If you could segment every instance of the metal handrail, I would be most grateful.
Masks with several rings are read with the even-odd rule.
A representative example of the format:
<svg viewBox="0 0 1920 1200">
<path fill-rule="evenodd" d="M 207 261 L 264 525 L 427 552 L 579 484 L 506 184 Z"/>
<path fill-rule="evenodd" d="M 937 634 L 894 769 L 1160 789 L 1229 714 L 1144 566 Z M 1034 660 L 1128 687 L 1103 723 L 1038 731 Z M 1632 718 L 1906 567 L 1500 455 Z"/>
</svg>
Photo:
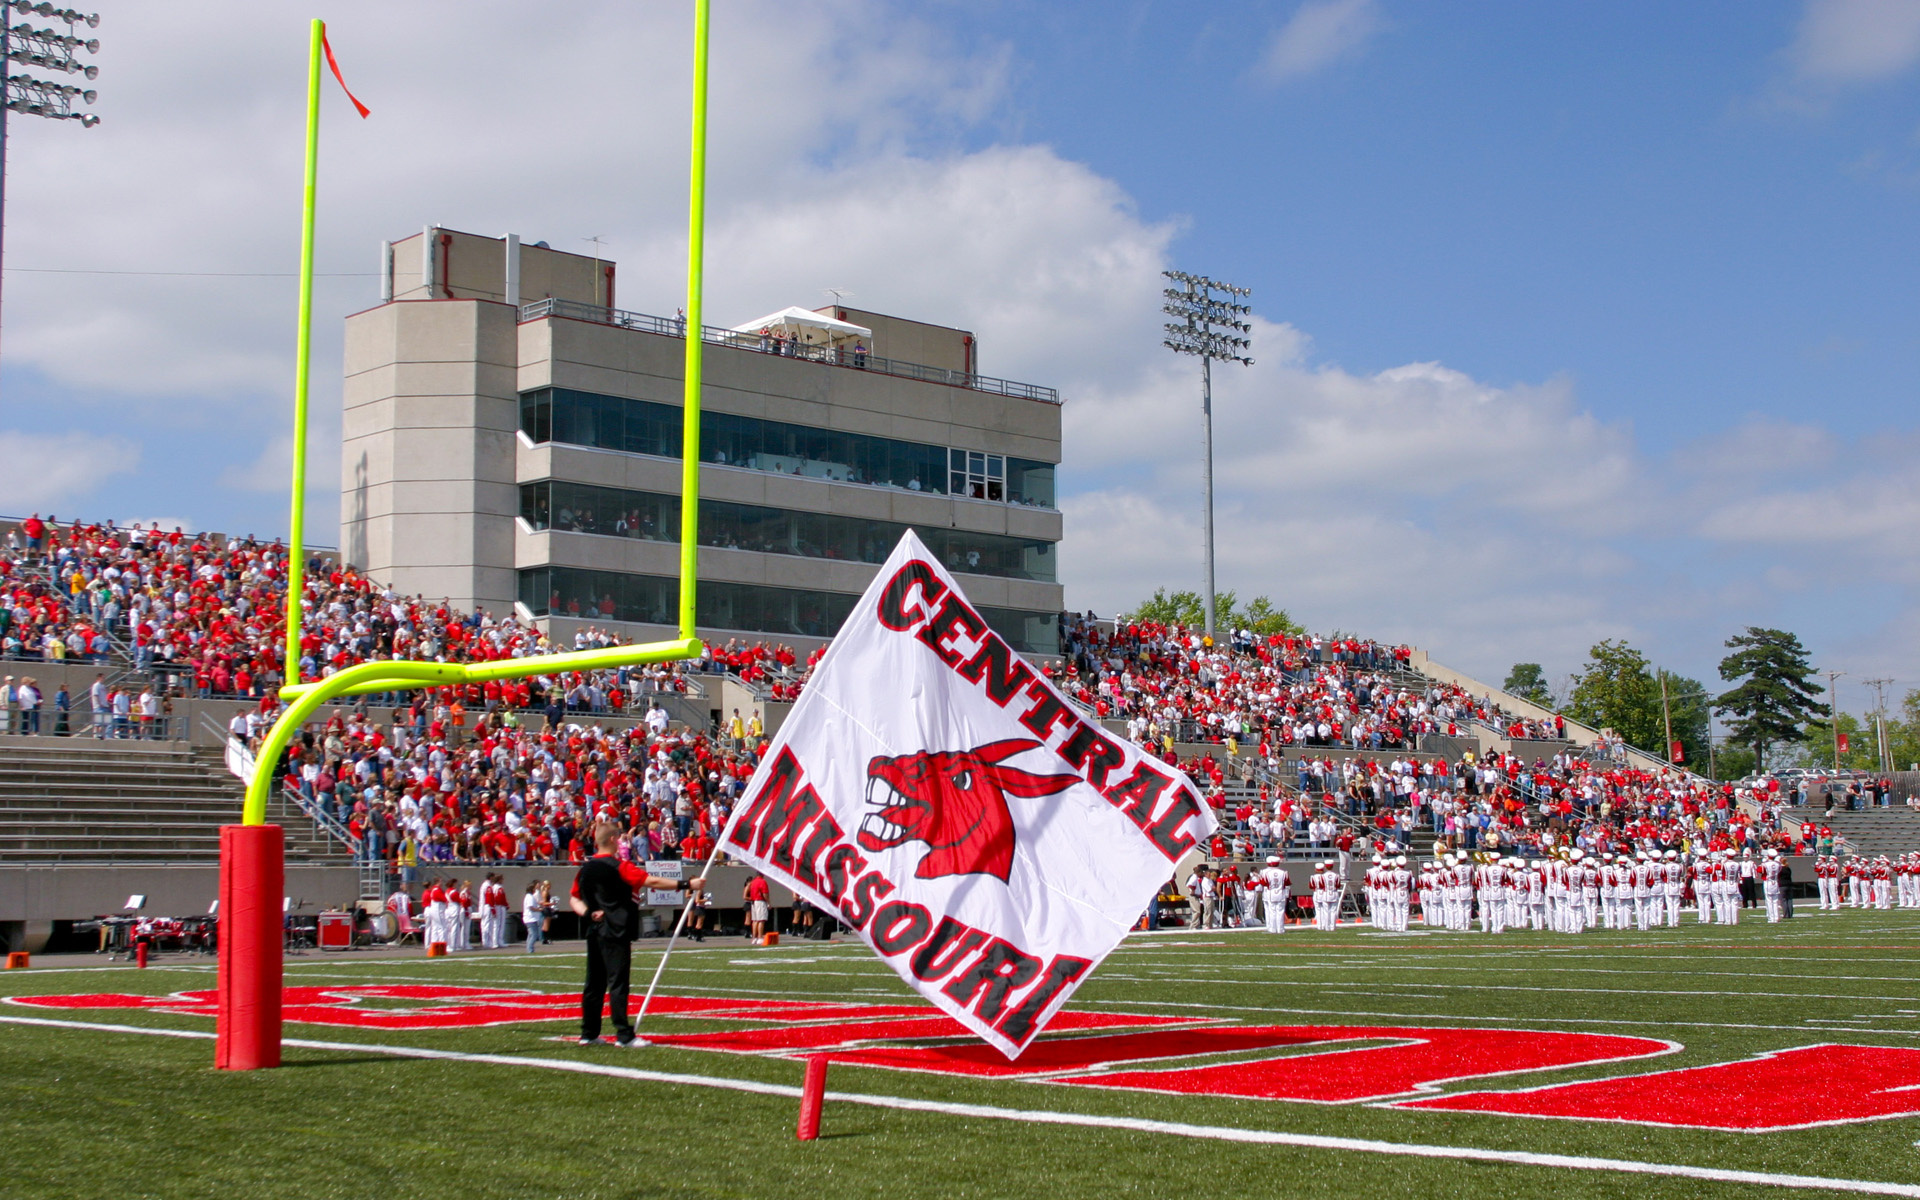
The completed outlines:
<svg viewBox="0 0 1920 1200">
<path fill-rule="evenodd" d="M 341 844 L 357 859 L 362 848 L 362 839 L 351 834 L 345 825 L 306 799 L 297 786 L 287 786 L 292 783 L 290 775 L 283 783 L 282 793 L 301 813 L 309 818 L 316 831 L 324 833 Z M 199 714 L 202 726 L 220 737 L 224 746 L 228 770 L 245 784 L 250 782 L 253 772 L 262 768 L 250 749 L 208 713 L 203 712 Z"/>
<path fill-rule="evenodd" d="M 1061 403 L 1057 389 L 971 373 L 847 351 L 836 347 L 807 345 L 784 339 L 773 339 L 710 326 L 702 326 L 702 341 L 742 350 L 804 360 L 1057 405 Z M 522 323 L 549 317 L 574 319 L 672 337 L 686 337 L 685 319 L 656 316 L 551 297 L 520 307 L 519 319 Z"/>
</svg>

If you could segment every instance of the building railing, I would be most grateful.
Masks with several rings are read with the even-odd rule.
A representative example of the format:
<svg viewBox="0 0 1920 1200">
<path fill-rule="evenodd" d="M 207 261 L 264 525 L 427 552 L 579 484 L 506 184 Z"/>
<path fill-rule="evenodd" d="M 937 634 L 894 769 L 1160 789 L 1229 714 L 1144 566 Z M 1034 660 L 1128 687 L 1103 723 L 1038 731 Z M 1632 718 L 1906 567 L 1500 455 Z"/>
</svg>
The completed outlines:
<svg viewBox="0 0 1920 1200">
<path fill-rule="evenodd" d="M 894 360 L 839 347 L 808 345 L 792 340 L 707 326 L 702 329 L 702 339 L 709 343 L 755 352 L 809 361 L 1057 405 L 1061 403 L 1057 389 L 939 367 Z M 518 317 L 522 323 L 552 316 L 573 319 L 674 337 L 685 337 L 685 319 L 661 317 L 550 297 L 522 306 Z"/>
</svg>

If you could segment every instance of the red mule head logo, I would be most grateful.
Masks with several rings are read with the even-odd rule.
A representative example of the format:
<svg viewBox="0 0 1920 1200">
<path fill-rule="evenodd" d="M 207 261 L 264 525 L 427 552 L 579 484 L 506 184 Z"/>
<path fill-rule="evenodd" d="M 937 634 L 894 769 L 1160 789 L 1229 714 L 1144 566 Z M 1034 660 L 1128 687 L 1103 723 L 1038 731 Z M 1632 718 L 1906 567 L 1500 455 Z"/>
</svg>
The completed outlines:
<svg viewBox="0 0 1920 1200">
<path fill-rule="evenodd" d="M 1015 831 L 1006 796 L 1035 797 L 1057 794 L 1080 780 L 1076 775 L 1036 775 L 1001 763 L 1007 758 L 1040 745 L 1030 739 L 1008 739 L 967 751 L 918 752 L 910 755 L 873 757 L 868 766 L 866 800 L 873 808 L 861 824 L 857 841 L 867 851 L 880 851 L 911 841 L 925 842 L 930 849 L 914 873 L 921 879 L 984 873 L 1007 882 L 1015 845 Z"/>
</svg>

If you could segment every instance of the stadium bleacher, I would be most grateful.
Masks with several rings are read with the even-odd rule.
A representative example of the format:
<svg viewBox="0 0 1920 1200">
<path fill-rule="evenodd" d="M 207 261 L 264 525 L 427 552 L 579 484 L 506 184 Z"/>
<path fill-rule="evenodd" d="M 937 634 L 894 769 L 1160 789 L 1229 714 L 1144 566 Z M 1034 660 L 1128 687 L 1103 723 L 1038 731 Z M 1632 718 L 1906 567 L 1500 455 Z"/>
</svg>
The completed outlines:
<svg viewBox="0 0 1920 1200">
<path fill-rule="evenodd" d="M 1799 827 L 1770 796 L 1713 783 L 1435 663 L 1420 650 L 1351 637 L 1228 634 L 1216 646 L 1191 629 L 1070 617 L 1053 677 L 1089 714 L 1188 771 L 1221 813 L 1223 832 L 1205 851 L 1224 862 L 1276 853 L 1298 865 L 1330 854 L 1332 836 L 1407 853 L 1689 844 L 1792 848 Z M 772 732 L 824 650 L 734 637 L 697 663 L 552 678 L 335 705 L 294 750 L 278 814 L 297 838 L 299 861 L 359 871 L 362 898 L 378 897 L 389 884 L 373 867 L 567 862 L 593 812 L 619 813 L 635 857 L 676 856 L 686 838 L 707 839 L 754 763 L 753 722 Z M 287 552 L 276 543 L 206 534 L 50 521 L 38 540 L 1 521 L 0 588 L 11 674 L 39 676 L 45 706 L 65 686 L 70 738 L 54 741 L 55 715 L 47 711 L 39 738 L 6 738 L 8 782 L 0 788 L 0 869 L 10 862 L 210 864 L 239 787 L 219 758 L 248 750 L 276 713 Z M 397 595 L 323 554 L 310 562 L 302 674 L 322 674 L 375 656 L 465 660 L 548 653 L 560 648 L 530 623 Z M 1901 849 L 1920 843 L 1904 812 L 1855 814 L 1854 845 Z M 575 636 L 574 647 L 612 640 L 596 629 Z M 653 702 L 665 703 L 672 719 L 646 718 Z M 251 720 L 226 746 L 237 713 Z"/>
</svg>

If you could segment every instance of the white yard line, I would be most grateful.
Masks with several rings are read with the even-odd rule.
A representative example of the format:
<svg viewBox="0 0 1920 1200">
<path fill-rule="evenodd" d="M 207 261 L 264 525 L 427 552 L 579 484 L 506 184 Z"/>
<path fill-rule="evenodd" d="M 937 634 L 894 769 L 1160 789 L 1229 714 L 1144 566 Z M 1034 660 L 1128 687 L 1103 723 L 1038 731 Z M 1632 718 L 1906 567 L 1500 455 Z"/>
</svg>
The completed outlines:
<svg viewBox="0 0 1920 1200">
<path fill-rule="evenodd" d="M 1662 995 L 1692 997 L 1717 996 L 1721 997 L 1900 1001 L 1911 999 L 1911 993 L 1895 996 L 1881 996 L 1862 994 L 1843 994 L 1715 991 L 1702 989 L 1651 989 L 1639 987 L 1625 987 L 1614 989 L 1567 987 L 1547 987 L 1490 983 L 1423 982 L 1403 984 L 1410 987 L 1467 991 L 1508 991 L 1614 995 L 1627 992 L 1635 996 Z M 1245 977 L 1212 978 L 1188 975 L 1181 977 L 1187 983 L 1297 987 L 1302 985 L 1299 980 L 1273 980 Z M 1330 981 L 1317 986 L 1329 989 L 1340 988 L 1369 989 L 1376 986 L 1393 987 L 1392 983 L 1373 985 L 1365 981 Z M 1141 982 L 1160 982 L 1146 977 L 1106 971 L 1102 978 Z"/>
<path fill-rule="evenodd" d="M 1076 996 L 1075 1004 L 1109 1007 L 1165 1007 L 1196 1008 L 1226 1013 L 1252 1012 L 1290 1015 L 1385 1018 L 1397 1021 L 1436 1020 L 1456 1023 L 1475 1022 L 1500 1026 L 1512 1026 L 1522 1019 L 1457 1013 L 1407 1013 L 1339 1008 L 1310 1008 L 1147 1000 L 1143 999 L 1101 1000 Z M 1576 1031 L 1593 1024 L 1724 1029 L 1777 1030 L 1806 1033 L 1805 1025 L 1790 1025 L 1667 1020 L 1663 1021 L 1582 1017 L 1564 1022 Z M 1840 1031 L 1911 1037 L 1920 1036 L 1920 1031 L 1889 1029 L 1851 1029 Z M 1553 1020 L 1528 1017 L 1529 1027 L 1538 1024 L 1554 1025 Z"/>
<path fill-rule="evenodd" d="M 1393 1156 L 1472 1161 L 1525 1166 L 1685 1178 L 1726 1183 L 1920 1198 L 1920 1185 L 1738 1170 L 1642 1161 L 1327 1136 L 1069 1112 L 1018 1109 L 862 1093 L 826 1092 L 825 1099 L 840 1103 L 979 1119 L 1122 1130 L 1187 1138 Z M 588 1061 L 478 1054 L 376 1044 L 285 1039 L 284 1045 L 300 1048 L 513 1067 L 527 1067 L 674 1085 L 702 1087 L 794 1099 L 802 1095 L 799 1087 L 749 1080 L 653 1071 Z M 214 1033 L 74 1021 L 0 1016 L 0 1023 L 208 1040 Z"/>
</svg>

